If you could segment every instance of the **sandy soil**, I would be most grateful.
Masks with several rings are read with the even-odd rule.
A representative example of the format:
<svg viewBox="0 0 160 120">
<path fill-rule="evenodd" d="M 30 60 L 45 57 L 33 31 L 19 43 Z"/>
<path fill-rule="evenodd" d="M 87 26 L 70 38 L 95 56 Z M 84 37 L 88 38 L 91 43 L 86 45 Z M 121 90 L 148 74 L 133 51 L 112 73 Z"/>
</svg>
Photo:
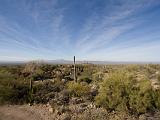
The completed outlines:
<svg viewBox="0 0 160 120">
<path fill-rule="evenodd" d="M 27 105 L 14 105 L 10 106 L 4 105 L 6 106 L 0 106 L 0 120 L 52 120 L 54 119 L 52 114 L 48 112 L 48 108 L 46 106 L 42 105 L 31 106 Z"/>
</svg>

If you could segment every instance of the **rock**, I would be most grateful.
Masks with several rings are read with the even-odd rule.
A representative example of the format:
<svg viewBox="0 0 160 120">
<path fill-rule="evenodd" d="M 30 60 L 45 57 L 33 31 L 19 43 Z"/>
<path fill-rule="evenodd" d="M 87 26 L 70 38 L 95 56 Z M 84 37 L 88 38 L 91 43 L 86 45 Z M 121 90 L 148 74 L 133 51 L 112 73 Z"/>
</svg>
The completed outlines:
<svg viewBox="0 0 160 120">
<path fill-rule="evenodd" d="M 57 115 L 59 114 L 57 109 L 55 109 L 54 114 Z"/>
<path fill-rule="evenodd" d="M 53 108 L 49 108 L 49 112 L 52 113 L 53 113 Z"/>
<path fill-rule="evenodd" d="M 65 83 L 68 81 L 66 79 L 62 79 L 62 82 Z"/>
<path fill-rule="evenodd" d="M 96 108 L 96 105 L 92 103 L 87 106 L 89 108 Z"/>
<path fill-rule="evenodd" d="M 50 107 L 50 103 L 49 102 L 45 105 L 48 107 Z"/>
<path fill-rule="evenodd" d="M 98 94 L 98 90 L 96 89 L 91 89 L 90 92 L 92 96 L 96 96 Z"/>
</svg>

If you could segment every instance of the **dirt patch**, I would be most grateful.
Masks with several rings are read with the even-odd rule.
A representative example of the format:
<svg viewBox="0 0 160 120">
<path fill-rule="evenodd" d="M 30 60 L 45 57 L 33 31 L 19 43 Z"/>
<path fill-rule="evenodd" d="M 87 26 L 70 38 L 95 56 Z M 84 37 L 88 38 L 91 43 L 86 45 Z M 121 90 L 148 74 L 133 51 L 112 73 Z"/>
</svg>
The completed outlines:
<svg viewBox="0 0 160 120">
<path fill-rule="evenodd" d="M 16 105 L 8 106 L 4 105 L 6 106 L 0 106 L 0 120 L 53 120 L 54 118 L 52 114 L 48 112 L 48 108 L 44 105 L 28 106 L 30 105 Z"/>
</svg>

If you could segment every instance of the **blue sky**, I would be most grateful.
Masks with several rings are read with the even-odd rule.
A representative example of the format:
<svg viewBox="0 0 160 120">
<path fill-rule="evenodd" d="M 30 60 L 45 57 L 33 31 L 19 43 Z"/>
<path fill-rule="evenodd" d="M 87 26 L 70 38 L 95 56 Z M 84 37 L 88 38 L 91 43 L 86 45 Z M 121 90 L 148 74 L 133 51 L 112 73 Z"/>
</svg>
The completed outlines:
<svg viewBox="0 0 160 120">
<path fill-rule="evenodd" d="M 160 61 L 160 0 L 0 0 L 0 61 L 32 60 L 43 59 L 66 59 L 71 60 L 75 54 L 79 60 L 97 60 L 120 61 Z"/>
</svg>

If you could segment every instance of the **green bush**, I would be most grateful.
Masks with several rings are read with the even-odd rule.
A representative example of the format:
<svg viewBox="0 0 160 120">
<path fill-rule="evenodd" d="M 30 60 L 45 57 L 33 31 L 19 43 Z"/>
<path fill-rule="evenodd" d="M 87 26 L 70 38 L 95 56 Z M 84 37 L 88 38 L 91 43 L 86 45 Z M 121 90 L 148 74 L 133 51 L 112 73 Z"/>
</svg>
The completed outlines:
<svg viewBox="0 0 160 120">
<path fill-rule="evenodd" d="M 28 84 L 21 81 L 21 82 L 17 80 L 11 79 L 6 80 L 8 79 L 4 80 L 1 80 L 0 89 L 0 103 L 2 104 L 4 103 L 19 104 L 25 103 L 29 101 L 29 86 Z"/>
<path fill-rule="evenodd" d="M 109 110 L 127 110 L 128 108 L 127 104 L 128 104 L 127 102 L 129 95 L 130 90 L 129 90 L 131 87 L 132 81 L 129 81 L 129 76 L 128 76 L 121 72 L 119 74 L 118 72 L 116 73 L 111 74 L 109 78 L 103 81 L 100 86 L 99 93 L 96 97 L 96 101 L 97 105 L 100 105 L 108 109 Z"/>
<path fill-rule="evenodd" d="M 88 85 L 87 84 L 79 83 L 77 83 L 72 81 L 67 83 L 67 89 L 70 91 L 71 97 L 72 95 L 78 97 L 84 96 L 88 94 L 90 89 Z"/>
<path fill-rule="evenodd" d="M 9 87 L 7 87 L 0 85 L 0 104 L 2 104 L 7 103 L 10 99 L 13 93 L 11 88 Z"/>
<path fill-rule="evenodd" d="M 160 102 L 158 102 L 159 98 L 159 94 L 157 93 L 153 95 L 154 91 L 153 91 L 149 80 L 142 80 L 139 82 L 136 81 L 130 77 L 127 73 L 123 72 L 118 72 L 111 74 L 108 79 L 104 80 L 100 85 L 99 93 L 96 97 L 96 104 L 104 107 L 109 110 L 128 111 L 129 111 L 135 114 L 139 114 L 147 112 L 154 109 L 154 108 L 158 108 Z"/>
<path fill-rule="evenodd" d="M 82 77 L 78 80 L 81 82 L 85 82 L 89 84 L 92 82 L 92 79 L 91 79 L 87 77 Z"/>
<path fill-rule="evenodd" d="M 148 110 L 152 110 L 154 106 L 153 107 L 152 100 L 153 100 L 152 95 L 153 92 L 150 84 L 150 81 L 144 80 L 142 80 L 135 88 L 130 91 L 129 98 L 129 102 L 130 110 L 132 110 L 132 112 L 140 114 L 143 113 L 147 112 Z"/>
<path fill-rule="evenodd" d="M 44 82 L 36 85 L 34 85 L 33 90 L 33 101 L 36 103 L 47 103 L 50 99 L 54 98 L 56 92 L 59 92 L 63 90 L 64 86 L 63 82 L 56 80 L 58 81 L 53 82 L 55 83 L 48 81 Z"/>
<path fill-rule="evenodd" d="M 153 101 L 153 105 L 154 103 L 155 108 L 160 110 L 160 90 L 154 90 L 152 93 Z"/>
</svg>

